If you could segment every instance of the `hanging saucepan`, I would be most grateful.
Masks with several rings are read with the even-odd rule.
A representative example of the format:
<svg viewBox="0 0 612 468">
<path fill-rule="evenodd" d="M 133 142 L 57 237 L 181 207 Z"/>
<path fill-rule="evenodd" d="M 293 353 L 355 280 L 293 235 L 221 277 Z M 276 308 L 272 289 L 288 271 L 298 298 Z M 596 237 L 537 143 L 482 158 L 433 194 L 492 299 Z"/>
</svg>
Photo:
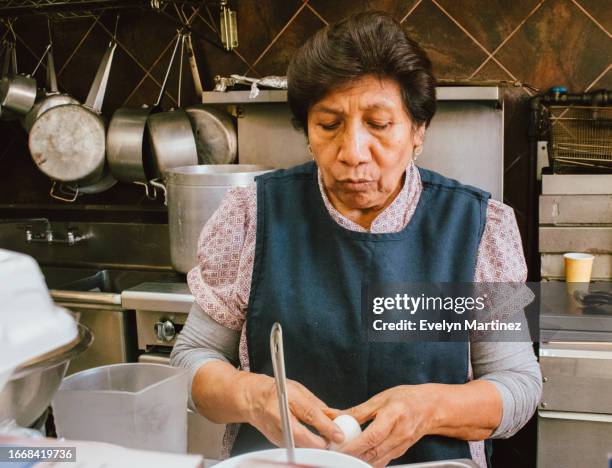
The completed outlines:
<svg viewBox="0 0 612 468">
<path fill-rule="evenodd" d="M 191 122 L 197 149 L 199 164 L 230 164 L 236 159 L 237 149 L 237 137 L 233 120 L 226 112 L 209 105 L 197 104 L 184 108 Z M 202 87 L 196 60 L 191 40 L 191 36 L 189 33 L 186 38 L 186 45 L 196 92 L 200 99 L 202 98 Z"/>
<path fill-rule="evenodd" d="M 53 53 L 52 42 L 49 43 L 47 54 L 47 71 L 46 76 L 47 86 L 46 91 L 40 99 L 39 98 L 32 108 L 22 119 L 22 125 L 28 133 L 32 126 L 39 116 L 49 109 L 66 104 L 79 104 L 77 100 L 68 94 L 60 93 L 58 88 Z"/>
<path fill-rule="evenodd" d="M 173 52 L 156 102 L 150 107 L 145 105 L 141 108 L 133 108 L 123 107 L 117 110 L 113 115 L 109 125 L 107 137 L 107 159 L 110 170 L 115 178 L 124 182 L 131 182 L 144 183 L 147 190 L 146 182 L 156 177 L 147 163 L 151 158 L 145 135 L 147 127 L 147 121 L 150 115 L 161 111 L 161 101 L 165 92 L 168 79 L 182 35 L 178 33 Z"/>
<path fill-rule="evenodd" d="M 22 124 L 27 133 L 29 132 L 32 126 L 39 116 L 48 110 L 52 108 L 66 104 L 79 104 L 77 100 L 71 96 L 67 94 L 59 92 L 58 88 L 53 56 L 52 49 L 49 49 L 47 56 L 47 90 L 41 99 L 36 102 L 30 111 L 26 114 L 22 120 Z"/>
<path fill-rule="evenodd" d="M 11 42 L 5 41 L 3 45 L 4 46 L 3 53 L 4 53 L 2 69 L 2 74 L 0 77 L 0 81 L 3 81 L 11 73 L 15 73 L 14 65 L 12 58 L 12 49 L 15 45 Z M 0 119 L 4 121 L 10 121 L 17 120 L 20 116 L 10 109 L 3 107 L 0 103 Z"/>
<path fill-rule="evenodd" d="M 19 74 L 17 70 L 16 48 L 13 46 L 11 51 L 13 63 L 13 74 L 2 78 L 0 82 L 0 105 L 13 111 L 20 115 L 28 113 L 34 104 L 37 94 L 37 86 L 36 81 L 31 75 Z M 36 72 L 44 57 L 44 53 L 43 56 L 36 66 L 32 74 Z"/>
<path fill-rule="evenodd" d="M 100 114 L 116 44 L 112 39 L 103 57 L 84 105 L 76 104 L 66 104 L 51 108 L 39 116 L 30 129 L 29 146 L 32 157 L 40 170 L 56 181 L 69 183 L 74 186 L 85 186 L 94 184 L 104 176 L 106 143 L 105 132 L 105 121 Z"/>
<path fill-rule="evenodd" d="M 157 179 L 166 177 L 167 171 L 175 167 L 190 165 L 197 165 L 198 161 L 197 149 L 190 121 L 186 112 L 180 108 L 181 100 L 182 70 L 185 36 L 181 34 L 181 55 L 179 69 L 177 108 L 169 111 L 150 115 L 147 122 L 148 138 L 153 157 L 152 169 Z M 158 181 L 152 179 L 151 184 L 165 192 L 165 186 Z"/>
</svg>

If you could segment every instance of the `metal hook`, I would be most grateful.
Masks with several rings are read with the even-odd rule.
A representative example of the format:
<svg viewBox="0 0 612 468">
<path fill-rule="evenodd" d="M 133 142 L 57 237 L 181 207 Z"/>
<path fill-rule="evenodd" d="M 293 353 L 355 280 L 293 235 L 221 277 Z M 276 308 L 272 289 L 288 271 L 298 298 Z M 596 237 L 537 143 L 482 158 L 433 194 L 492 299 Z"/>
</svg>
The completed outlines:
<svg viewBox="0 0 612 468">
<path fill-rule="evenodd" d="M 182 81 L 183 65 L 184 57 L 185 41 L 186 35 L 183 33 L 181 33 L 181 46 L 179 66 L 179 78 L 178 82 L 177 103 L 177 108 L 181 108 L 181 95 Z"/>
<path fill-rule="evenodd" d="M 79 194 L 78 185 L 75 191 L 70 192 L 66 192 L 64 187 L 62 183 L 59 183 L 59 189 L 61 193 L 71 195 L 71 198 L 63 197 L 62 195 L 55 193 L 56 181 L 54 180 L 52 184 L 51 189 L 49 195 L 53 198 L 62 201 L 72 203 L 78 198 Z"/>
<path fill-rule="evenodd" d="M 12 22 L 9 18 L 8 23 L 9 30 L 12 32 L 13 37 L 15 44 L 17 41 L 17 37 L 15 32 L 13 28 Z"/>
<path fill-rule="evenodd" d="M 181 8 L 180 9 L 184 20 L 187 25 L 191 24 L 190 23 L 188 19 L 188 17 L 184 10 L 185 5 L 183 4 L 181 4 Z"/>
<path fill-rule="evenodd" d="M 145 193 L 146 198 L 150 200 L 155 200 L 157 197 L 157 191 L 155 187 L 153 186 L 150 187 L 148 183 L 139 181 L 134 181 L 134 184 L 139 185 L 144 187 Z M 151 188 L 153 192 L 151 195 L 150 190 Z"/>
<path fill-rule="evenodd" d="M 49 38 L 49 44 L 53 44 L 52 30 L 51 25 L 51 21 L 50 16 L 47 16 L 47 22 Z"/>
<path fill-rule="evenodd" d="M 175 3 L 173 3 L 174 8 L 181 23 L 183 28 L 187 27 L 188 26 L 188 22 L 186 21 L 186 17 L 183 10 L 182 9 L 182 5 L 180 11 L 178 5 Z"/>
<path fill-rule="evenodd" d="M 47 55 L 47 54 L 51 47 L 51 42 L 46 48 L 34 69 L 30 76 L 32 76 L 36 74 L 36 72 Z"/>
<path fill-rule="evenodd" d="M 120 16 L 118 13 L 116 16 L 115 26 L 114 28 L 113 41 L 116 42 L 118 26 L 118 24 Z"/>
</svg>

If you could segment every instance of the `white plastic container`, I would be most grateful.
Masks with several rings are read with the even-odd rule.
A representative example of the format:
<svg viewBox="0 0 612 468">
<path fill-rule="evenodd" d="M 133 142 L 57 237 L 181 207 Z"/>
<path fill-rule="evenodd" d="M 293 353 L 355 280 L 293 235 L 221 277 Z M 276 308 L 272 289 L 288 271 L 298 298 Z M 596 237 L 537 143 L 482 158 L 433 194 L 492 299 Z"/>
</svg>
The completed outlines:
<svg viewBox="0 0 612 468">
<path fill-rule="evenodd" d="M 128 363 L 104 366 L 83 371 L 65 378 L 52 404 L 58 436 L 70 439 L 108 442 L 131 448 L 179 453 L 187 453 L 187 420 L 188 370 L 159 364 Z"/>
</svg>

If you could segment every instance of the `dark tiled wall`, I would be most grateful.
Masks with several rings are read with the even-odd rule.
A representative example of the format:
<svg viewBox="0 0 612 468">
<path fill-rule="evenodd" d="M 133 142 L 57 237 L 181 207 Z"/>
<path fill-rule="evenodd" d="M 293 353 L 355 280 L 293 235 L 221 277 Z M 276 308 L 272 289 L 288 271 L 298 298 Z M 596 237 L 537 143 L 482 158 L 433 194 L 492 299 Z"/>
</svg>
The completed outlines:
<svg viewBox="0 0 612 468">
<path fill-rule="evenodd" d="M 509 83 L 525 83 L 544 91 L 554 85 L 564 85 L 574 92 L 612 86 L 611 53 L 612 16 L 608 0 L 320 0 L 232 0 L 232 6 L 237 10 L 240 47 L 232 53 L 219 48 L 217 12 L 212 10 L 212 18 L 203 10 L 194 16 L 194 43 L 205 88 L 210 90 L 214 76 L 235 73 L 254 75 L 283 74 L 291 54 L 316 30 L 355 11 L 372 8 L 391 12 L 411 35 L 429 51 L 439 79 L 453 80 L 499 80 Z M 122 12 L 118 30 L 118 46 L 103 110 L 106 117 L 123 104 L 139 105 L 155 101 L 172 46 L 176 26 L 165 14 L 148 11 Z M 98 18 L 72 19 L 54 23 L 53 32 L 60 87 L 81 100 L 85 98 L 100 57 L 114 27 L 114 14 L 107 13 Z M 15 123 L 0 122 L 0 165 L 4 181 L 0 186 L 0 203 L 56 203 L 48 196 L 50 181 L 35 168 L 28 154 L 26 136 Z M 515 208 L 521 229 L 525 230 L 529 202 L 526 189 L 528 179 L 526 101 L 534 92 L 531 88 L 509 86 L 506 91 L 506 202 Z M 22 71 L 32 70 L 47 43 L 47 22 L 41 17 L 23 17 L 16 22 L 19 62 Z M 78 203 L 103 204 L 157 205 L 147 199 L 137 186 L 119 184 L 107 192 L 83 197 Z M 197 101 L 190 75 L 186 66 L 182 94 L 185 104 Z M 167 106 L 176 105 L 177 78 L 172 76 L 164 101 Z M 166 14 L 174 15 L 173 8 L 167 7 Z"/>
</svg>

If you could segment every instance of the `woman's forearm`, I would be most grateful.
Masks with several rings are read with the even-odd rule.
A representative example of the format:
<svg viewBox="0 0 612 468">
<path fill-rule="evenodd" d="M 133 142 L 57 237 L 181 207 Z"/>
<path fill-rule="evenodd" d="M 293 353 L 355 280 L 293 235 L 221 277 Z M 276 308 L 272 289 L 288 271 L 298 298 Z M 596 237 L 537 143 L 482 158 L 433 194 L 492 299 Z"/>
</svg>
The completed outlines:
<svg viewBox="0 0 612 468">
<path fill-rule="evenodd" d="M 429 384 L 423 385 L 430 408 L 429 412 L 430 416 L 427 433 L 446 436 L 466 440 L 482 440 L 488 438 L 500 423 L 503 411 L 503 405 L 501 395 L 493 383 L 482 380 L 477 380 L 459 385 Z"/>
<path fill-rule="evenodd" d="M 269 380 L 269 385 L 273 385 L 273 379 L 267 376 L 238 370 L 229 363 L 217 360 L 208 362 L 198 369 L 193 379 L 191 389 L 193 402 L 200 413 L 213 422 L 218 423 L 232 423 L 249 422 L 254 406 L 252 390 L 265 386 Z"/>
</svg>

